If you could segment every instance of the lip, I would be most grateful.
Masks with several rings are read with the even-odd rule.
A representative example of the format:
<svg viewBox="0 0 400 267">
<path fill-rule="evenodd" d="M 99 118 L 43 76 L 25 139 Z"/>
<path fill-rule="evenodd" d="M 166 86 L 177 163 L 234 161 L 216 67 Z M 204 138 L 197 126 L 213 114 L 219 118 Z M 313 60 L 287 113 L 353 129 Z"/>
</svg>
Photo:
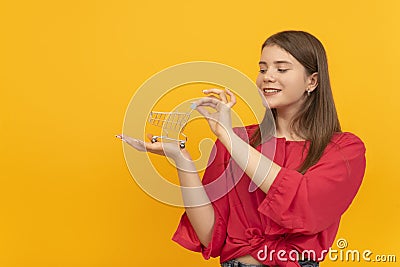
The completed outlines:
<svg viewBox="0 0 400 267">
<path fill-rule="evenodd" d="M 267 96 L 272 96 L 280 93 L 282 90 L 277 88 L 263 88 L 262 91 L 264 95 L 264 96 L 269 97 Z M 264 90 L 280 90 L 277 92 L 267 92 Z"/>
<path fill-rule="evenodd" d="M 278 90 L 282 91 L 282 89 L 276 88 L 271 88 L 265 87 L 261 89 L 263 90 L 261 91 L 268 90 Z"/>
</svg>

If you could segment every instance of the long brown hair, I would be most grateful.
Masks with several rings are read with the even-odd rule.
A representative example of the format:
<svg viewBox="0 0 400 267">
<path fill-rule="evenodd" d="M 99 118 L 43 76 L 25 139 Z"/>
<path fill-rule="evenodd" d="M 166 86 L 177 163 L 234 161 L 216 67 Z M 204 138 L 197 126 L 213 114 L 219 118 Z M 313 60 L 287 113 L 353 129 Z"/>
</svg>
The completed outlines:
<svg viewBox="0 0 400 267">
<path fill-rule="evenodd" d="M 318 85 L 306 99 L 299 111 L 292 120 L 290 124 L 291 130 L 298 136 L 310 142 L 309 150 L 307 156 L 298 170 L 300 173 L 304 174 L 308 168 L 317 163 L 335 132 L 341 132 L 341 129 L 336 110 L 332 94 L 328 70 L 327 59 L 325 50 L 321 42 L 315 37 L 307 32 L 299 31 L 283 31 L 270 36 L 263 44 L 261 50 L 265 47 L 276 45 L 288 52 L 298 61 L 303 65 L 308 75 L 318 72 Z M 271 136 L 272 130 L 270 125 L 276 125 L 269 121 L 271 117 L 266 114 L 270 111 L 268 109 L 258 129 L 254 132 L 250 138 L 250 144 L 255 147 L 262 143 L 265 137 Z M 277 110 L 271 109 L 275 121 L 276 123 Z"/>
</svg>

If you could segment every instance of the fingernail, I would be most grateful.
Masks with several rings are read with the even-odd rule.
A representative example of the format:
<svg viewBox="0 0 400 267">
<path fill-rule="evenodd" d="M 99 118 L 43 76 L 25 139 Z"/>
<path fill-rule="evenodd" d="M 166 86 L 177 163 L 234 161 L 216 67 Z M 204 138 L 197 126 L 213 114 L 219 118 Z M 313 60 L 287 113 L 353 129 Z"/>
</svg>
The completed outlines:
<svg viewBox="0 0 400 267">
<path fill-rule="evenodd" d="M 204 89 L 206 90 L 202 90 L 203 93 L 208 92 L 208 90 Z"/>
<path fill-rule="evenodd" d="M 114 136 L 124 142 L 128 142 L 120 135 L 116 135 Z"/>
<path fill-rule="evenodd" d="M 190 109 L 191 108 L 192 109 L 196 109 L 197 106 L 196 103 L 191 103 Z"/>
</svg>

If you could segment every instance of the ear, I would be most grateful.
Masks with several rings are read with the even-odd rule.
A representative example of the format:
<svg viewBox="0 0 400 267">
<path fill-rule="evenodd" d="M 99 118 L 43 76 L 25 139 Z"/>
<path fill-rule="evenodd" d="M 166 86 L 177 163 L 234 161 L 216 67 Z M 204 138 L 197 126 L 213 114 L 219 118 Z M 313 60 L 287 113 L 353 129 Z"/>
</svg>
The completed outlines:
<svg viewBox="0 0 400 267">
<path fill-rule="evenodd" d="M 314 73 L 309 76 L 308 75 L 307 82 L 307 87 L 310 91 L 311 93 L 318 85 L 318 72 L 314 72 Z"/>
</svg>

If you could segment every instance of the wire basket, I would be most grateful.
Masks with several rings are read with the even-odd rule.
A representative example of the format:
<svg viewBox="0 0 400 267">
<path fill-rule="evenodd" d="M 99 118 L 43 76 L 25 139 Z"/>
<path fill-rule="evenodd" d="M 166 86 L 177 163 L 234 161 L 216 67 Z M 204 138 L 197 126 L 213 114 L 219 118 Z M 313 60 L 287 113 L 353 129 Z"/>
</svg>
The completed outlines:
<svg viewBox="0 0 400 267">
<path fill-rule="evenodd" d="M 151 124 L 162 128 L 166 134 L 161 136 L 153 136 L 150 142 L 154 143 L 161 139 L 180 142 L 179 143 L 180 148 L 185 148 L 187 140 L 187 136 L 183 132 L 184 129 L 190 117 L 192 111 L 196 108 L 195 104 L 191 104 L 189 112 L 165 112 L 151 111 L 148 118 L 148 122 Z M 177 139 L 169 137 L 168 134 L 169 130 L 175 132 L 183 136 L 183 139 Z"/>
</svg>

